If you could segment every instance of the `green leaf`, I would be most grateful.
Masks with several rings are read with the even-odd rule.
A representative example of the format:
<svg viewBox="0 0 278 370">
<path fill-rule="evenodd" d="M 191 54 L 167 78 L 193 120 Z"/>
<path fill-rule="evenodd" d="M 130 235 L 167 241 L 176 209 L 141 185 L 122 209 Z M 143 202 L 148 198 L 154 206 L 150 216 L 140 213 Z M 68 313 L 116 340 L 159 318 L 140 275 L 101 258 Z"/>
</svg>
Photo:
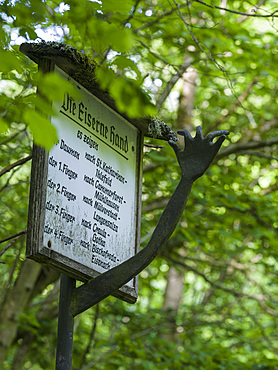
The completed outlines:
<svg viewBox="0 0 278 370">
<path fill-rule="evenodd" d="M 74 88 L 74 87 L 71 83 L 61 76 L 56 72 L 44 74 L 38 74 L 36 81 L 39 90 L 41 94 L 45 96 L 50 102 L 57 101 L 62 101 L 66 92 L 68 92 L 72 97 L 78 98 L 79 94 L 78 90 Z"/>
<path fill-rule="evenodd" d="M 38 112 L 37 110 L 27 109 L 24 113 L 23 117 L 25 121 L 28 125 L 33 135 L 34 141 L 38 145 L 42 146 L 48 150 L 50 150 L 52 146 L 56 143 L 58 139 L 57 137 L 56 130 L 49 120 L 43 115 Z"/>
<path fill-rule="evenodd" d="M 134 39 L 131 30 L 128 28 L 120 28 L 115 24 L 113 24 L 106 28 L 105 32 L 103 34 L 103 40 L 107 42 L 108 46 L 109 44 L 113 50 L 120 52 L 124 52 L 129 51 L 129 50 L 132 46 L 134 42 Z"/>
<path fill-rule="evenodd" d="M 136 84 L 132 80 L 124 79 L 126 78 L 117 77 L 114 72 L 110 69 L 104 68 L 97 68 L 96 73 L 97 80 L 98 80 L 102 89 L 108 90 L 111 96 L 115 101 L 118 109 L 122 112 L 125 112 L 130 118 L 141 117 L 155 114 L 155 107 L 150 101 L 146 93 L 136 86 Z"/>
<path fill-rule="evenodd" d="M 103 90 L 107 90 L 109 87 L 112 81 L 116 78 L 115 74 L 112 69 L 101 67 L 100 67 L 96 69 L 95 74 L 98 81 L 100 85 Z"/>
<path fill-rule="evenodd" d="M 20 27 L 19 34 L 19 35 L 28 39 L 33 40 L 37 39 L 37 37 L 38 37 L 36 33 L 32 27 L 25 26 L 21 28 Z"/>
<path fill-rule="evenodd" d="M 126 80 L 122 78 L 117 78 L 112 81 L 109 90 L 110 94 L 115 100 L 117 104 L 118 109 L 123 112 L 126 112 L 130 118 L 141 117 L 149 115 L 155 114 L 155 108 L 150 102 L 147 97 L 135 84 L 130 81 Z"/>
<path fill-rule="evenodd" d="M 113 64 L 117 65 L 119 69 L 123 70 L 128 69 L 126 70 L 134 71 L 137 75 L 138 78 L 141 78 L 141 73 L 136 63 L 130 59 L 125 56 L 121 55 L 122 56 L 118 56 L 113 60 Z"/>
<path fill-rule="evenodd" d="M 111 13 L 109 12 L 115 13 L 119 13 L 117 12 L 123 13 L 127 13 L 131 11 L 133 5 L 134 5 L 133 1 L 129 0 L 106 0 L 102 2 L 102 10 L 106 13 Z"/>
<path fill-rule="evenodd" d="M 21 64 L 18 58 L 14 52 L 9 50 L 0 49 L 0 72 L 2 72 L 6 73 L 13 70 L 21 71 Z"/>
<path fill-rule="evenodd" d="M 54 112 L 53 106 L 51 102 L 45 99 L 45 98 L 38 94 L 32 96 L 27 98 L 27 102 L 30 104 L 31 104 L 38 110 L 46 116 L 51 116 L 55 115 L 55 110 Z"/>
<path fill-rule="evenodd" d="M 0 117 L 0 133 L 4 133 L 8 128 L 8 125 L 3 118 Z"/>
</svg>

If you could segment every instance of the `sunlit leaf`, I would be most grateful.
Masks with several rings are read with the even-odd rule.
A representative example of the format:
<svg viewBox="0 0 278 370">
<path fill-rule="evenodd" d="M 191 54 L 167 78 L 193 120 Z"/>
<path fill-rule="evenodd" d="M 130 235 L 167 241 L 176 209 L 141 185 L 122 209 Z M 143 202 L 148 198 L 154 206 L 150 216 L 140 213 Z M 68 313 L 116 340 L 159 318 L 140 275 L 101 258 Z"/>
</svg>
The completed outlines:
<svg viewBox="0 0 278 370">
<path fill-rule="evenodd" d="M 34 138 L 34 142 L 38 145 L 42 146 L 49 150 L 50 150 L 53 145 L 57 142 L 57 138 L 56 131 L 54 127 L 46 117 L 35 110 L 27 109 L 24 113 L 24 117 L 25 121 L 28 125 L 32 133 Z"/>
<path fill-rule="evenodd" d="M 21 69 L 21 65 L 19 60 L 15 53 L 9 50 L 0 49 L 0 72 L 2 72 L 6 73 L 13 70 L 16 70 L 20 71 Z"/>
<path fill-rule="evenodd" d="M 3 118 L 0 117 L 0 131 L 1 133 L 5 132 L 8 128 L 8 125 Z"/>
</svg>

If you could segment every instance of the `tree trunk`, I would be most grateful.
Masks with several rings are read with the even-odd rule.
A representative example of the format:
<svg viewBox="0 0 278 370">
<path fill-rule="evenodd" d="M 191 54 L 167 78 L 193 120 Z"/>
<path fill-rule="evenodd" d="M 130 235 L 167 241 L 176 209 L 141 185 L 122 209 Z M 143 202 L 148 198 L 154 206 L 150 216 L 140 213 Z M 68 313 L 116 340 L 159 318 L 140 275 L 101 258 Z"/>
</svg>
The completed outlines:
<svg viewBox="0 0 278 370">
<path fill-rule="evenodd" d="M 164 298 L 163 309 L 165 311 L 170 311 L 169 320 L 172 321 L 173 325 L 168 333 L 163 334 L 163 338 L 171 341 L 175 341 L 176 332 L 175 327 L 175 318 L 178 312 L 180 301 L 183 293 L 184 279 L 185 272 L 178 272 L 175 267 L 171 266 L 167 275 L 167 284 Z M 197 71 L 193 67 L 189 67 L 187 71 L 183 74 L 182 79 L 183 83 L 179 101 L 178 115 L 176 128 L 181 129 L 192 130 L 192 123 L 191 119 L 194 105 L 194 98 L 197 74 Z"/>
<path fill-rule="evenodd" d="M 180 94 L 179 103 L 177 123 L 177 129 L 185 129 L 191 132 L 192 128 L 192 116 L 194 105 L 195 88 L 196 86 L 197 72 L 195 68 L 189 67 L 182 77 L 183 84 L 182 85 L 182 89 Z"/>
<path fill-rule="evenodd" d="M 184 272 L 179 272 L 175 267 L 171 266 L 167 274 L 167 284 L 164 297 L 163 309 L 166 313 L 167 311 L 169 323 L 172 324 L 169 332 L 163 334 L 163 338 L 170 341 L 174 341 L 176 332 L 175 327 L 176 316 L 178 311 L 181 298 L 183 293 L 184 279 Z"/>
<path fill-rule="evenodd" d="M 47 320 L 48 321 L 52 321 L 56 319 L 58 315 L 58 305 L 55 305 L 54 302 L 58 302 L 59 298 L 60 286 L 60 281 L 58 280 L 55 284 L 53 289 L 41 305 L 41 309 L 39 311 L 37 315 L 37 321 L 39 322 Z M 33 343 L 38 340 L 37 338 L 37 334 L 34 332 L 27 331 L 29 332 L 20 333 L 18 337 L 22 338 L 22 342 L 14 356 L 12 365 L 10 370 L 19 370 L 23 368 L 27 358 L 28 358 Z"/>
<path fill-rule="evenodd" d="M 21 314 L 28 303 L 38 277 L 41 271 L 41 265 L 31 260 L 26 260 L 22 265 L 22 266 L 14 287 L 4 303 L 2 311 L 0 314 L 0 368 L 6 357 L 7 352 L 11 346 L 16 336 L 18 325 L 18 316 Z"/>
<path fill-rule="evenodd" d="M 59 274 L 57 271 L 45 266 L 43 266 L 38 263 L 31 260 L 27 260 L 22 263 L 20 271 L 13 288 L 12 288 L 3 305 L 0 314 L 0 368 L 6 357 L 7 353 L 17 336 L 18 324 L 19 324 L 18 319 L 19 315 L 25 310 L 30 301 L 48 285 L 54 282 L 59 278 Z M 25 339 L 24 344 L 28 343 L 28 338 Z"/>
</svg>

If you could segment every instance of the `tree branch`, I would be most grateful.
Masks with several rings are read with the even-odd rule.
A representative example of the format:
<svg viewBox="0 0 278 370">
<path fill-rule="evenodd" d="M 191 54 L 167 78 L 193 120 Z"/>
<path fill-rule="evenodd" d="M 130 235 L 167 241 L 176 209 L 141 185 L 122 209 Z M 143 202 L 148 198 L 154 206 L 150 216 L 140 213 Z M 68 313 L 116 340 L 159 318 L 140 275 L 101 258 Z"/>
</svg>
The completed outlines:
<svg viewBox="0 0 278 370">
<path fill-rule="evenodd" d="M 217 154 L 216 159 L 218 160 L 223 158 L 231 154 L 245 152 L 253 149 L 257 149 L 266 147 L 270 147 L 274 145 L 278 144 L 278 137 L 273 137 L 275 138 L 272 138 L 260 141 L 240 142 L 235 144 L 231 144 L 227 147 L 223 149 Z"/>
<path fill-rule="evenodd" d="M 148 203 L 145 205 L 143 205 L 143 211 L 144 213 L 148 213 L 158 209 L 164 208 L 166 206 L 170 199 L 170 197 L 163 197 L 165 198 L 161 198 L 155 199 L 149 203 Z"/>
<path fill-rule="evenodd" d="M 242 310 L 244 310 L 247 314 L 254 322 L 260 330 L 263 337 L 270 347 L 272 347 L 272 352 L 273 350 L 276 354 L 277 356 L 277 351 L 273 346 L 272 342 L 269 337 L 268 337 L 264 328 L 263 325 L 261 325 L 260 321 L 257 319 L 255 315 L 251 313 L 251 312 L 241 301 L 239 304 Z"/>
<path fill-rule="evenodd" d="M 147 173 L 151 172 L 155 170 L 161 166 L 156 164 L 150 163 L 149 163 L 144 166 L 143 167 L 143 172 L 144 174 Z"/>
<path fill-rule="evenodd" d="M 244 15 L 238 19 L 237 18 L 237 23 L 243 23 L 250 15 L 251 14 L 255 13 L 261 6 L 265 4 L 267 0 L 261 0 L 256 4 L 255 4 L 249 9 L 247 13 L 248 13 L 248 15 Z"/>
<path fill-rule="evenodd" d="M 158 54 L 151 50 L 151 48 L 142 41 L 138 39 L 135 40 L 138 42 L 144 47 L 156 58 L 162 62 L 166 65 L 169 66 L 169 65 L 176 69 L 178 68 L 168 62 L 164 59 Z"/>
<path fill-rule="evenodd" d="M 193 58 L 188 56 L 180 66 L 176 74 L 175 73 L 167 84 L 165 89 L 158 100 L 157 99 L 156 105 L 158 109 L 159 110 L 168 96 L 171 91 L 176 83 L 182 76 L 183 74 L 186 70 L 192 63 L 193 62 Z"/>
<path fill-rule="evenodd" d="M 278 161 L 278 158 L 271 155 L 267 154 L 263 152 L 249 151 L 242 151 L 241 154 L 246 154 L 251 156 L 255 156 L 268 159 L 273 160 L 274 160 Z"/>
<path fill-rule="evenodd" d="M 169 257 L 169 261 L 170 260 L 174 263 L 184 268 L 193 272 L 197 275 L 200 276 L 207 282 L 211 285 L 218 289 L 223 290 L 238 297 L 244 297 L 256 300 L 257 301 L 261 302 L 268 298 L 268 295 L 258 294 L 251 295 L 223 286 L 215 282 L 214 282 L 206 276 L 206 275 L 195 268 L 185 263 L 175 259 Z"/>
<path fill-rule="evenodd" d="M 1 171 L 0 172 L 0 177 L 14 168 L 23 164 L 30 160 L 32 157 L 32 155 L 30 155 L 26 157 L 21 159 L 14 163 L 8 166 Z"/>
<path fill-rule="evenodd" d="M 180 18 L 185 25 L 187 29 L 190 34 L 192 39 L 196 44 L 201 51 L 202 52 L 206 55 L 208 59 L 212 61 L 217 68 L 224 74 L 225 74 L 227 79 L 229 80 L 227 72 L 224 67 L 215 60 L 210 52 L 206 52 L 202 46 L 201 45 L 201 44 L 191 30 L 190 26 L 189 25 L 181 12 L 180 7 L 176 1 L 177 0 L 172 0 L 176 7 L 176 10 L 173 6 L 173 9 L 175 9 L 176 13 Z M 170 3 L 171 7 L 172 6 L 170 0 L 167 1 Z M 203 41 L 202 44 L 206 46 Z"/>
<path fill-rule="evenodd" d="M 27 232 L 27 230 L 24 230 L 18 233 L 8 237 L 1 240 L 0 239 L 0 244 L 12 239 L 17 238 L 18 238 L 24 234 L 28 233 Z M 2 253 L 1 254 L 2 250 L 0 253 L 0 257 Z"/>
<path fill-rule="evenodd" d="M 14 174 L 17 170 L 16 170 L 12 172 L 8 178 L 5 184 L 0 188 L 0 192 L 1 192 L 7 187 L 8 187 L 10 181 Z"/>
<path fill-rule="evenodd" d="M 184 259 L 187 260 L 195 262 L 202 263 L 210 265 L 217 267 L 227 268 L 230 267 L 240 270 L 245 270 L 249 268 L 249 267 L 242 264 L 233 259 L 228 263 L 216 261 L 213 259 L 204 259 L 185 256 Z M 180 257 L 180 255 L 176 256 L 179 257 Z"/>
<path fill-rule="evenodd" d="M 259 128 L 260 130 L 260 132 L 266 132 L 274 128 L 278 127 L 278 117 L 273 118 L 272 120 L 264 122 Z"/>
<path fill-rule="evenodd" d="M 26 230 L 16 235 L 12 241 L 6 245 L 7 246 L 3 248 L 0 252 L 0 258 L 16 241 L 23 235 L 27 232 Z M 5 262 L 0 262 L 0 263 L 5 264 Z M 9 240 L 11 239 L 6 239 Z"/>
<path fill-rule="evenodd" d="M 268 188 L 262 190 L 261 193 L 263 195 L 265 195 L 278 190 L 278 183 L 277 183 L 273 185 L 268 187 Z"/>
<path fill-rule="evenodd" d="M 123 23 L 123 26 L 125 26 L 125 24 L 129 22 L 134 16 L 135 14 L 140 1 L 142 0 L 136 0 L 131 13 L 128 17 Z"/>
<path fill-rule="evenodd" d="M 200 0 L 193 0 L 193 1 L 201 4 L 212 9 L 217 9 L 239 15 L 251 17 L 268 18 L 274 18 L 278 17 L 278 15 L 275 14 L 278 13 L 278 10 L 274 11 L 273 13 L 264 15 L 260 14 L 250 13 L 242 12 L 214 5 L 210 5 Z"/>
<path fill-rule="evenodd" d="M 134 29 L 133 30 L 135 33 L 141 30 L 149 27 L 157 23 L 166 16 L 168 16 L 175 12 L 175 9 L 173 8 L 162 14 L 156 18 L 148 22 L 141 26 Z M 180 8 L 186 7 L 188 5 L 180 5 Z"/>
<path fill-rule="evenodd" d="M 0 146 L 5 145 L 11 141 L 19 135 L 21 131 L 19 131 L 9 137 L 7 139 L 0 143 Z"/>
<path fill-rule="evenodd" d="M 86 349 L 83 354 L 79 367 L 81 369 L 84 367 L 86 359 L 86 356 L 90 351 L 91 346 L 95 336 L 97 325 L 97 321 L 99 314 L 99 304 L 97 304 L 96 307 L 94 319 L 94 323 L 90 334 L 88 343 Z"/>
<path fill-rule="evenodd" d="M 278 316 L 278 312 L 266 305 L 266 304 L 263 300 L 259 300 L 261 301 L 258 301 L 263 310 L 269 313 L 270 315 L 278 317 L 276 316 Z"/>
<path fill-rule="evenodd" d="M 208 128 L 207 132 L 214 130 L 228 118 L 235 110 L 238 106 L 240 106 L 247 97 L 251 91 L 254 85 L 258 82 L 258 78 L 255 78 L 253 82 L 248 86 L 236 100 L 236 102 L 232 105 L 227 114 L 221 116 L 213 125 Z"/>
</svg>

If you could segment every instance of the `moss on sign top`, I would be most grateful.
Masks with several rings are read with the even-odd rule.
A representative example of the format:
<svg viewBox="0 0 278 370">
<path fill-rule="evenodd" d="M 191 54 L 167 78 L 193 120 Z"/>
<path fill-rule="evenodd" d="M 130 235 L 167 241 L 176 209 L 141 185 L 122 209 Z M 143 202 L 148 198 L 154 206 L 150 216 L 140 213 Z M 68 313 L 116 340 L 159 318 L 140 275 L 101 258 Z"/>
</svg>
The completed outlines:
<svg viewBox="0 0 278 370">
<path fill-rule="evenodd" d="M 82 52 L 80 52 L 75 48 L 62 43 L 50 42 L 42 42 L 38 43 L 23 43 L 20 47 L 20 51 L 26 55 L 40 66 L 43 60 L 48 60 L 52 63 L 60 68 L 86 88 L 90 92 L 106 104 L 112 109 L 128 120 L 135 126 L 143 132 L 144 136 L 153 137 L 164 140 L 177 140 L 176 134 L 163 121 L 153 117 L 135 118 L 130 118 L 124 113 L 119 111 L 114 100 L 107 92 L 100 88 L 95 76 L 96 67 L 98 66 L 96 62 Z"/>
</svg>

